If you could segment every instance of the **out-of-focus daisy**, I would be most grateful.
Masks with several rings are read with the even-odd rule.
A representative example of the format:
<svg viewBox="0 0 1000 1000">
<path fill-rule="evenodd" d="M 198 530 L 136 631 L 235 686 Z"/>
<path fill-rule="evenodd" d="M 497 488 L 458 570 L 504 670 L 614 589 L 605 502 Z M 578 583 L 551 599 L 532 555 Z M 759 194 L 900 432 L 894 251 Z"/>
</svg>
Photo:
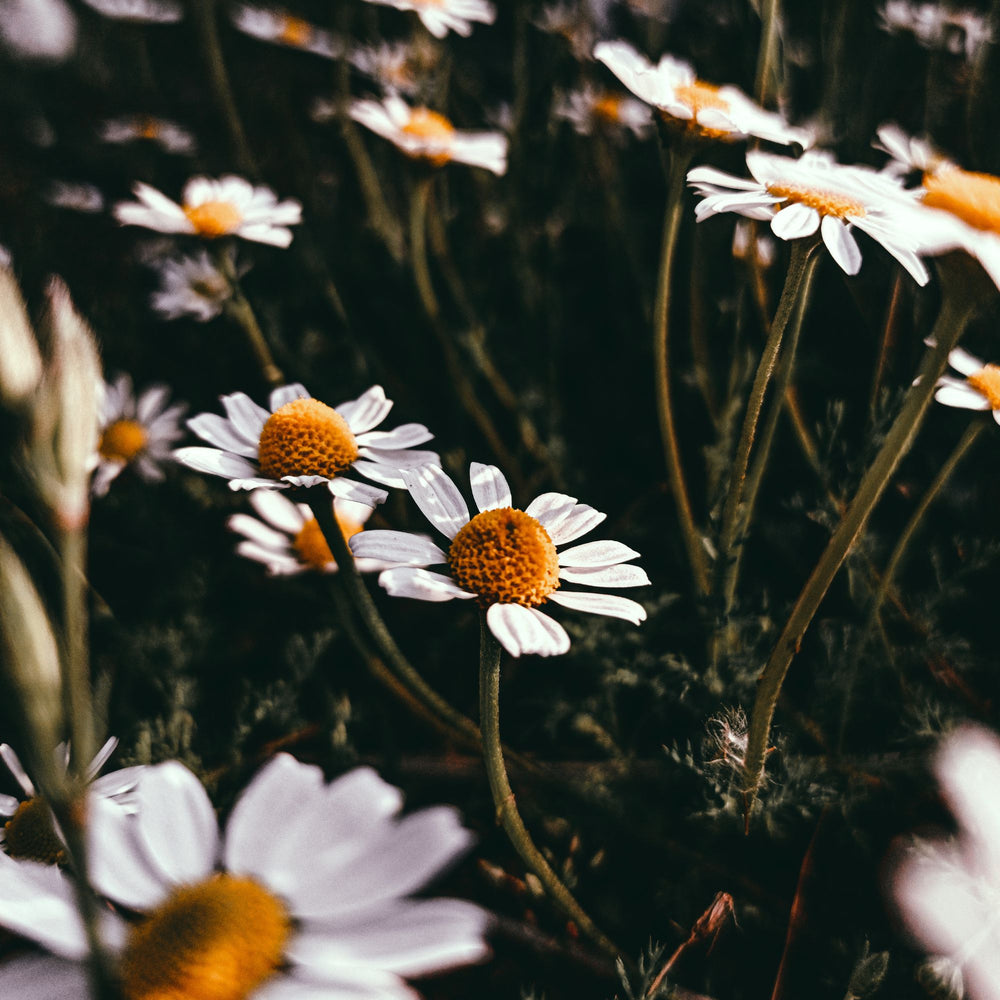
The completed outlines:
<svg viewBox="0 0 1000 1000">
<path fill-rule="evenodd" d="M 175 319 L 189 314 L 199 321 L 205 322 L 217 316 L 232 295 L 232 286 L 204 249 L 194 255 L 157 260 L 153 265 L 159 273 L 161 288 L 153 294 L 151 301 L 153 309 L 167 319 Z"/>
<path fill-rule="evenodd" d="M 427 466 L 406 472 L 406 485 L 419 509 L 449 541 L 447 553 L 430 540 L 400 531 L 371 530 L 354 536 L 349 544 L 357 557 L 379 558 L 400 566 L 383 572 L 378 581 L 391 595 L 438 602 L 456 599 L 477 599 L 486 610 L 489 629 L 512 656 L 531 653 L 547 656 L 567 652 L 570 640 L 563 627 L 538 608 L 549 601 L 575 610 L 621 618 L 637 624 L 647 617 L 639 603 L 614 595 L 560 589 L 563 583 L 615 588 L 649 585 L 643 569 L 626 563 L 640 554 L 614 540 L 590 542 L 557 552 L 557 548 L 595 528 L 606 516 L 562 493 L 543 493 L 522 510 L 513 508 L 509 486 L 498 468 L 473 462 L 470 472 L 472 493 L 479 512 L 471 518 L 465 501 L 453 481 L 439 467 Z M 437 565 L 448 566 L 448 575 L 424 568 Z"/>
<path fill-rule="evenodd" d="M 105 909 L 99 929 L 104 944 L 116 957 L 123 996 L 131 998 L 214 998 L 218 1000 L 317 1000 L 332 996 L 362 1000 L 418 1000 L 403 977 L 421 976 L 483 958 L 487 914 L 469 902 L 445 898 L 410 898 L 466 850 L 471 839 L 452 807 L 428 808 L 400 818 L 402 795 L 368 768 L 359 768 L 326 785 L 321 770 L 281 754 L 262 769 L 238 799 L 221 833 L 210 799 L 196 777 L 176 761 L 145 769 L 136 784 L 133 813 L 96 795 L 88 800 L 88 853 L 90 882 L 99 894 L 141 917 L 136 923 Z M 39 873 L 0 863 L 0 886 L 7 897 L 0 924 L 43 945 L 52 955 L 17 958 L 0 966 L 0 995 L 30 1000 L 84 1000 L 91 996 L 85 974 L 86 938 L 69 879 L 39 879 Z M 274 822 L 281 818 L 281 837 L 274 836 Z"/>
<path fill-rule="evenodd" d="M 415 11 L 424 25 L 436 38 L 444 38 L 450 30 L 464 37 L 470 36 L 474 22 L 492 24 L 496 16 L 496 8 L 486 0 L 368 0 L 370 2 L 404 11 Z"/>
<path fill-rule="evenodd" d="M 984 362 L 960 348 L 955 348 L 948 354 L 948 361 L 952 368 L 964 375 L 965 379 L 958 379 L 950 375 L 944 375 L 938 380 L 934 398 L 945 405 L 972 410 L 991 411 L 996 422 L 1000 425 L 1000 365 Z"/>
<path fill-rule="evenodd" d="M 119 203 L 114 210 L 115 217 L 121 224 L 141 226 L 161 232 L 189 234 L 210 238 L 233 236 L 286 248 L 292 240 L 292 232 L 287 227 L 301 222 L 301 203 L 291 198 L 279 203 L 273 191 L 265 186 L 255 186 L 241 177 L 229 175 L 216 180 L 205 177 L 191 178 L 185 186 L 181 204 L 177 204 L 149 185 L 137 181 L 133 190 L 140 203 Z"/>
<path fill-rule="evenodd" d="M 380 386 L 374 386 L 357 399 L 333 408 L 310 396 L 302 384 L 293 383 L 274 390 L 269 397 L 270 412 L 257 405 L 243 392 L 221 397 L 227 418 L 203 412 L 187 421 L 190 429 L 216 447 L 189 447 L 176 450 L 173 457 L 192 468 L 229 479 L 230 489 L 284 489 L 294 486 L 310 487 L 327 482 L 333 495 L 371 505 L 383 502 L 388 493 L 343 477 L 350 469 L 383 485 L 403 487 L 402 469 L 439 460 L 437 453 L 411 448 L 434 437 L 423 424 L 404 424 L 391 431 L 373 430 L 385 419 L 393 405 Z"/>
<path fill-rule="evenodd" d="M 506 136 L 496 132 L 474 132 L 457 130 L 445 116 L 424 107 L 411 107 L 397 95 L 389 95 L 381 102 L 370 100 L 355 100 L 348 111 L 353 119 L 396 145 L 408 156 L 442 166 L 451 161 L 484 168 L 500 175 L 505 174 L 508 142 Z"/>
<path fill-rule="evenodd" d="M 414 96 L 441 60 L 441 47 L 423 34 L 408 42 L 384 42 L 377 45 L 356 47 L 348 53 L 347 59 L 360 73 L 379 84 L 384 91 L 393 91 L 410 96 Z"/>
<path fill-rule="evenodd" d="M 812 137 L 808 131 L 788 125 L 780 115 L 765 111 L 735 86 L 718 86 L 699 80 L 690 64 L 665 54 L 656 66 L 625 41 L 600 42 L 594 50 L 594 57 L 605 64 L 633 94 L 660 111 L 663 121 L 694 137 L 717 140 L 734 141 L 754 136 L 783 144 L 810 145 Z"/>
<path fill-rule="evenodd" d="M 879 11 L 880 28 L 892 34 L 904 33 L 911 34 L 917 42 L 925 48 L 945 50 L 955 55 L 963 54 L 970 61 L 975 59 L 982 48 L 993 40 L 992 27 L 988 18 L 978 11 L 950 9 L 939 3 L 923 2 L 912 3 L 907 0 L 888 0 Z"/>
<path fill-rule="evenodd" d="M 908 927 L 930 953 L 946 960 L 947 969 L 959 968 L 968 996 L 976 1000 L 1000 999 L 1000 811 L 995 790 L 1000 786 L 1000 742 L 990 731 L 971 725 L 959 729 L 945 740 L 937 755 L 934 769 L 944 797 L 954 814 L 960 831 L 955 839 L 931 841 L 920 839 L 898 861 L 891 879 L 891 890 Z"/>
<path fill-rule="evenodd" d="M 734 228 L 732 250 L 734 258 L 750 262 L 754 262 L 761 267 L 768 268 L 774 263 L 776 247 L 773 239 L 761 233 L 755 232 L 755 228 L 752 223 L 746 220 L 738 220 Z"/>
<path fill-rule="evenodd" d="M 599 129 L 619 134 L 628 128 L 638 139 L 646 136 L 652 127 L 652 112 L 647 104 L 631 97 L 598 89 L 587 83 L 580 89 L 557 95 L 552 112 L 556 118 L 570 122 L 577 134 L 588 135 Z"/>
<path fill-rule="evenodd" d="M 544 5 L 532 22 L 538 29 L 548 34 L 563 38 L 569 45 L 575 57 L 580 60 L 590 59 L 595 40 L 595 28 L 590 13 L 579 3 L 558 2 Z"/>
<path fill-rule="evenodd" d="M 170 460 L 172 447 L 184 434 L 179 422 L 186 409 L 185 403 L 168 406 L 169 388 L 163 385 L 150 386 L 136 398 L 130 377 L 123 373 L 113 383 L 105 385 L 101 411 L 100 434 L 92 491 L 95 496 L 105 496 L 111 483 L 126 467 L 131 466 L 147 481 L 159 481 L 165 477 L 160 465 Z"/>
<path fill-rule="evenodd" d="M 179 0 L 82 0 L 86 5 L 105 16 L 110 18 L 141 23 L 171 23 L 179 21 L 183 18 L 183 8 Z"/>
<path fill-rule="evenodd" d="M 53 62 L 59 62 L 68 58 L 75 49 L 77 38 L 77 22 L 74 14 L 65 0 L 7 0 L 0 15 L 0 41 L 15 58 Z"/>
<path fill-rule="evenodd" d="M 262 521 L 245 514 L 231 515 L 227 527 L 245 537 L 237 546 L 237 554 L 264 564 L 271 575 L 293 575 L 310 571 L 328 573 L 336 572 L 337 566 L 321 528 L 307 505 L 294 503 L 278 491 L 256 490 L 250 496 L 250 502 Z M 334 497 L 333 508 L 335 519 L 345 538 L 349 539 L 362 530 L 373 510 L 369 505 Z M 387 564 L 380 560 L 358 559 L 356 565 L 360 572 L 374 572 L 387 568 Z"/>
<path fill-rule="evenodd" d="M 88 214 L 95 214 L 104 210 L 104 196 L 96 186 L 88 183 L 53 180 L 47 186 L 43 195 L 45 201 L 55 207 Z"/>
<path fill-rule="evenodd" d="M 240 31 L 259 39 L 333 59 L 339 58 L 344 52 L 344 43 L 331 32 L 295 16 L 280 8 L 259 6 L 242 3 L 230 8 L 230 15 L 233 25 Z"/>
<path fill-rule="evenodd" d="M 798 159 L 756 151 L 747 152 L 747 164 L 753 180 L 739 178 L 709 167 L 698 167 L 688 173 L 688 181 L 704 199 L 695 207 L 698 222 L 721 212 L 734 212 L 752 219 L 770 221 L 772 233 L 784 241 L 810 236 L 820 231 L 824 242 L 837 264 L 848 274 L 857 274 L 861 264 L 861 251 L 850 229 L 857 228 L 881 244 L 922 285 L 928 281 L 928 274 L 917 254 L 936 254 L 949 237 L 932 213 L 922 211 L 915 194 L 905 190 L 895 178 L 865 167 L 840 165 L 824 153 L 810 152 Z"/>
<path fill-rule="evenodd" d="M 103 142 L 119 145 L 141 140 L 154 142 L 168 152 L 183 155 L 193 155 L 196 150 L 196 143 L 192 133 L 177 123 L 149 115 L 128 115 L 105 120 L 98 129 L 98 137 Z"/>
</svg>

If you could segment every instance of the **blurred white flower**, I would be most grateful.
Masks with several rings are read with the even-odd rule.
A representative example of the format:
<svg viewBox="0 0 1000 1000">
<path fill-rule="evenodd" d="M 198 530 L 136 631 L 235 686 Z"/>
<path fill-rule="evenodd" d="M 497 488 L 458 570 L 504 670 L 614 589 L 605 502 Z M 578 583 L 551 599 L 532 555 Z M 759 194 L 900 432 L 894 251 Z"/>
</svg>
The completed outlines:
<svg viewBox="0 0 1000 1000">
<path fill-rule="evenodd" d="M 232 294 L 232 286 L 204 249 L 193 255 L 156 260 L 151 264 L 159 273 L 161 288 L 153 294 L 151 301 L 153 309 L 166 319 L 175 319 L 188 314 L 201 322 L 206 322 L 219 314 Z"/>
<path fill-rule="evenodd" d="M 75 49 L 77 38 L 77 22 L 74 14 L 65 0 L 7 0 L 0 12 L 0 40 L 13 56 L 20 59 L 59 62 L 69 57 Z"/>
<path fill-rule="evenodd" d="M 441 60 L 442 53 L 441 46 L 423 34 L 407 42 L 385 42 L 375 45 L 356 47 L 347 54 L 348 61 L 361 73 L 378 84 L 386 92 L 396 92 L 410 96 L 415 95 Z"/>
<path fill-rule="evenodd" d="M 230 17 L 234 26 L 240 31 L 261 40 L 312 53 L 331 59 L 339 58 L 344 52 L 344 43 L 331 32 L 293 15 L 280 8 L 239 3 L 230 9 Z"/>
<path fill-rule="evenodd" d="M 183 155 L 193 155 L 197 149 L 193 134 L 182 126 L 174 122 L 148 115 L 129 115 L 122 117 L 107 119 L 98 127 L 98 138 L 102 141 L 111 144 L 126 144 L 134 141 L 143 140 L 154 142 L 168 152 Z"/>
<path fill-rule="evenodd" d="M 471 34 L 473 22 L 492 24 L 496 16 L 496 8 L 486 0 L 368 0 L 373 3 L 394 8 L 398 10 L 416 12 L 424 26 L 437 38 L 444 38 L 450 30 L 464 37 Z"/>
<path fill-rule="evenodd" d="M 895 34 L 904 33 L 911 34 L 920 45 L 926 48 L 943 50 L 955 55 L 961 54 L 969 61 L 976 59 L 982 48 L 993 41 L 993 30 L 988 16 L 970 9 L 964 10 L 952 9 L 940 3 L 924 2 L 910 2 L 906 0 L 888 0 L 879 11 L 880 27 L 885 31 Z"/>
<path fill-rule="evenodd" d="M 90 7 L 104 16 L 114 19 L 143 23 L 171 23 L 179 21 L 183 18 L 183 8 L 179 0 L 82 0 Z"/>
<path fill-rule="evenodd" d="M 535 27 L 544 32 L 564 39 L 569 45 L 575 57 L 579 60 L 591 60 L 596 34 L 592 14 L 579 3 L 557 2 L 543 5 L 537 16 L 532 21 Z"/>
<path fill-rule="evenodd" d="M 43 193 L 44 200 L 52 206 L 88 214 L 95 214 L 104 210 L 104 197 L 100 190 L 94 185 L 83 182 L 73 182 L 58 180 L 51 180 Z"/>
<path fill-rule="evenodd" d="M 580 89 L 557 94 L 552 111 L 556 118 L 570 122 L 577 134 L 588 135 L 599 129 L 613 134 L 620 134 L 629 129 L 638 139 L 648 135 L 653 125 L 652 112 L 648 104 L 631 97 L 602 90 L 585 83 Z"/>
<path fill-rule="evenodd" d="M 1000 425 L 1000 365 L 984 363 L 961 348 L 955 348 L 948 354 L 948 361 L 952 368 L 964 375 L 965 379 L 957 379 L 950 375 L 944 375 L 938 380 L 935 395 L 937 401 L 952 407 L 992 412 L 994 420 Z"/>
</svg>

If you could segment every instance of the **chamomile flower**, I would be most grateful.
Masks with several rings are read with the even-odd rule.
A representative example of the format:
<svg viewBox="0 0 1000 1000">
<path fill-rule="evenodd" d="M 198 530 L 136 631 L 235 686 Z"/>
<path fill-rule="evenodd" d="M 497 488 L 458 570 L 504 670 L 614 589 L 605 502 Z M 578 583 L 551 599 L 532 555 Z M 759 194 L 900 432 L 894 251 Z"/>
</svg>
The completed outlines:
<svg viewBox="0 0 1000 1000">
<path fill-rule="evenodd" d="M 310 396 L 303 385 L 295 383 L 274 390 L 269 397 L 270 412 L 256 404 L 243 392 L 221 397 L 227 417 L 203 412 L 188 421 L 189 428 L 216 447 L 184 447 L 174 452 L 174 458 L 193 469 L 227 478 L 232 490 L 284 489 L 296 486 L 307 487 L 327 483 L 333 495 L 372 506 L 385 500 L 387 492 L 343 477 L 350 469 L 385 486 L 403 487 L 403 469 L 439 460 L 435 452 L 411 448 L 434 437 L 423 424 L 408 423 L 386 432 L 375 430 L 393 407 L 381 386 L 373 386 L 357 399 L 332 407 Z"/>
<path fill-rule="evenodd" d="M 415 11 L 426 29 L 437 38 L 444 38 L 450 30 L 464 37 L 470 36 L 474 22 L 492 24 L 496 17 L 496 8 L 486 0 L 368 0 L 370 2 L 404 11 Z"/>
<path fill-rule="evenodd" d="M 949 406 L 973 410 L 992 411 L 994 420 L 1000 425 L 1000 365 L 984 362 L 960 348 L 955 348 L 948 354 L 948 361 L 952 368 L 965 376 L 962 380 L 946 374 L 938 380 L 935 395 L 937 401 Z"/>
<path fill-rule="evenodd" d="M 544 4 L 532 22 L 536 28 L 545 33 L 563 38 L 569 45 L 575 57 L 579 60 L 589 60 L 594 46 L 595 30 L 592 16 L 582 4 L 562 2 Z"/>
<path fill-rule="evenodd" d="M 101 141 L 116 145 L 122 145 L 137 141 L 145 141 L 152 142 L 168 152 L 180 155 L 193 155 L 197 149 L 193 133 L 177 123 L 149 115 L 128 115 L 105 120 L 98 129 L 98 136 Z"/>
<path fill-rule="evenodd" d="M 643 569 L 626 563 L 640 554 L 616 541 L 596 541 L 556 551 L 597 526 L 606 515 L 559 492 L 540 495 L 523 510 L 513 508 L 509 486 L 498 468 L 473 462 L 471 469 L 471 488 L 479 512 L 470 518 L 466 503 L 455 484 L 439 467 L 427 466 L 406 472 L 406 485 L 418 507 L 449 541 L 447 553 L 432 541 L 406 532 L 375 530 L 354 536 L 349 542 L 356 557 L 380 558 L 400 565 L 381 574 L 378 581 L 391 595 L 437 602 L 458 599 L 476 599 L 485 608 L 490 631 L 513 657 L 532 652 L 545 656 L 566 653 L 570 639 L 561 625 L 538 608 L 549 601 L 571 609 L 622 618 L 638 625 L 647 615 L 639 603 L 614 595 L 562 589 L 562 583 L 615 588 L 649 585 Z M 426 566 L 446 565 L 448 574 L 429 571 Z"/>
<path fill-rule="evenodd" d="M 508 142 L 506 136 L 497 132 L 474 132 L 457 130 L 446 117 L 425 107 L 412 107 L 395 94 L 390 94 L 381 102 L 370 100 L 354 100 L 348 110 L 351 118 L 398 146 L 406 155 L 439 166 L 454 162 L 481 167 L 499 175 L 505 174 Z"/>
<path fill-rule="evenodd" d="M 82 0 L 92 9 L 109 18 L 140 23 L 171 23 L 179 21 L 183 18 L 183 8 L 179 0 Z"/>
<path fill-rule="evenodd" d="M 243 513 L 230 516 L 226 526 L 245 538 L 237 546 L 236 553 L 265 565 L 270 575 L 294 575 L 306 572 L 332 573 L 337 571 L 337 566 L 326 539 L 312 511 L 307 505 L 294 503 L 278 491 L 258 490 L 251 493 L 250 502 L 260 520 Z M 333 508 L 335 519 L 345 538 L 349 539 L 362 530 L 374 510 L 365 504 L 334 497 Z M 385 561 L 360 559 L 355 563 L 360 572 L 374 572 L 387 568 Z"/>
<path fill-rule="evenodd" d="M 553 108 L 555 118 L 569 121 L 578 134 L 589 135 L 598 130 L 610 131 L 620 134 L 629 129 L 637 138 L 644 138 L 652 128 L 652 112 L 647 104 L 631 97 L 598 89 L 587 83 L 579 89 L 558 95 Z"/>
<path fill-rule="evenodd" d="M 96 496 L 105 496 L 112 481 L 127 467 L 132 466 L 146 481 L 159 481 L 165 477 L 161 465 L 170 460 L 172 447 L 184 435 L 179 421 L 187 408 L 185 403 L 168 406 L 169 388 L 163 385 L 152 385 L 137 397 L 133 394 L 132 379 L 124 373 L 112 383 L 104 386 L 95 472 L 91 492 Z"/>
<path fill-rule="evenodd" d="M 955 55 L 963 55 L 969 61 L 974 60 L 981 49 L 992 41 L 993 34 L 989 19 L 981 13 L 971 10 L 951 9 L 940 3 L 926 2 L 910 2 L 906 0 L 888 0 L 879 11 L 880 27 L 890 34 L 910 34 L 922 47 L 947 51 Z"/>
<path fill-rule="evenodd" d="M 331 59 L 339 58 L 344 52 L 344 43 L 331 32 L 312 24 L 281 9 L 241 3 L 231 8 L 230 15 L 233 24 L 238 30 L 261 40 L 312 53 Z"/>
<path fill-rule="evenodd" d="M 938 252 L 948 238 L 931 214 L 921 210 L 916 194 L 906 191 L 894 177 L 864 167 L 839 165 L 824 153 L 810 152 L 797 159 L 750 150 L 745 159 L 753 180 L 735 177 L 710 167 L 698 167 L 688 172 L 688 182 L 704 199 L 695 207 L 698 222 L 721 212 L 734 212 L 752 219 L 770 221 L 772 233 L 783 241 L 808 237 L 819 231 L 828 250 L 845 273 L 857 274 L 863 257 L 851 230 L 857 228 L 878 242 L 923 286 L 929 277 L 918 255 Z"/>
<path fill-rule="evenodd" d="M 594 57 L 605 64 L 634 95 L 658 109 L 664 122 L 690 136 L 705 139 L 736 141 L 752 136 L 783 144 L 810 145 L 812 136 L 808 131 L 788 125 L 781 116 L 764 110 L 734 86 L 717 86 L 698 79 L 690 64 L 665 54 L 656 66 L 625 41 L 600 42 L 594 49 Z"/>
<path fill-rule="evenodd" d="M 209 239 L 227 236 L 238 236 L 248 240 L 284 247 L 291 243 L 292 233 L 287 227 L 301 222 L 301 204 L 296 200 L 288 199 L 279 203 L 273 191 L 265 186 L 255 186 L 241 177 L 229 175 L 216 180 L 205 177 L 193 177 L 185 186 L 181 204 L 177 204 L 149 185 L 139 182 L 133 187 L 139 203 L 119 203 L 114 210 L 115 218 L 124 225 L 136 225 L 162 232 L 198 235 Z"/>
<path fill-rule="evenodd" d="M 192 773 L 175 760 L 143 770 L 135 787 L 133 812 L 96 795 L 87 800 L 89 880 L 97 893 L 140 918 L 127 921 L 118 910 L 103 909 L 99 932 L 106 948 L 116 957 L 122 995 L 132 999 L 198 997 L 219 1000 L 318 1000 L 332 996 L 362 1000 L 418 1000 L 403 977 L 421 976 L 483 958 L 487 915 L 468 901 L 444 898 L 409 898 L 469 848 L 471 837 L 451 807 L 428 808 L 401 818 L 402 794 L 367 768 L 355 769 L 327 785 L 320 769 L 281 754 L 263 768 L 238 799 L 222 832 L 207 793 Z M 29 1000 L 87 1000 L 86 937 L 69 879 L 40 877 L 44 872 L 0 864 L 0 888 L 8 903 L 0 909 L 0 923 L 46 948 L 52 955 L 17 958 L 0 966 L 0 995 Z"/>
<path fill-rule="evenodd" d="M 232 295 L 232 287 L 229 281 L 206 252 L 202 249 L 198 254 L 156 260 L 152 265 L 158 272 L 161 284 L 160 289 L 152 294 L 151 303 L 154 310 L 166 319 L 173 319 L 189 315 L 201 322 L 206 322 L 219 314 Z"/>
<path fill-rule="evenodd" d="M 356 70 L 376 83 L 386 92 L 395 92 L 413 97 L 441 60 L 442 47 L 422 34 L 407 42 L 385 42 L 375 45 L 357 47 L 348 52 L 347 59 Z"/>
</svg>

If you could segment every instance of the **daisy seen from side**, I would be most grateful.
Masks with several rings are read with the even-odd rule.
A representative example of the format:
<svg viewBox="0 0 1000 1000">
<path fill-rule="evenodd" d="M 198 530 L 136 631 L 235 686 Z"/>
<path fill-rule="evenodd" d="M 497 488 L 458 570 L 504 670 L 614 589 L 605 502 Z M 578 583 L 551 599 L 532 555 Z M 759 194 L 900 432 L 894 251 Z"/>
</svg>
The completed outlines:
<svg viewBox="0 0 1000 1000">
<path fill-rule="evenodd" d="M 955 348 L 948 354 L 948 364 L 965 377 L 961 379 L 946 374 L 938 380 L 935 395 L 936 400 L 947 406 L 982 411 L 991 411 L 995 421 L 1000 425 L 1000 365 L 984 362 L 961 348 Z"/>
<path fill-rule="evenodd" d="M 152 308 L 164 318 L 170 320 L 189 315 L 201 322 L 206 322 L 219 314 L 232 295 L 232 285 L 205 250 L 195 254 L 157 260 L 152 264 L 160 277 L 160 289 L 153 293 L 151 300 Z"/>
<path fill-rule="evenodd" d="M 578 134 L 591 135 L 595 130 L 621 134 L 628 130 L 637 138 L 643 138 L 648 135 L 653 125 L 651 108 L 643 102 L 628 96 L 601 90 L 589 84 L 585 84 L 581 88 L 558 95 L 553 105 L 553 113 L 556 118 L 570 122 Z"/>
<path fill-rule="evenodd" d="M 315 54 L 330 59 L 336 59 L 344 54 L 345 44 L 331 32 L 319 27 L 280 8 L 240 3 L 230 9 L 230 17 L 236 29 L 257 39 Z"/>
<path fill-rule="evenodd" d="M 129 1000 L 171 997 L 211 997 L 215 1000 L 319 1000 L 332 996 L 361 1000 L 416 1000 L 417 994 L 403 980 L 479 960 L 487 954 L 485 912 L 457 898 L 409 898 L 465 852 L 472 840 L 452 807 L 428 808 L 400 818 L 402 795 L 367 768 L 356 769 L 326 785 L 321 770 L 281 754 L 266 765 L 242 793 L 221 832 L 209 796 L 192 772 L 173 761 L 145 769 L 135 786 L 133 811 L 92 795 L 88 802 L 89 879 L 97 893 L 139 916 L 134 921 L 105 910 L 100 931 L 105 946 L 116 958 L 123 996 Z M 0 865 L 11 903 L 0 916 L 0 923 L 44 946 L 53 955 L 19 958 L 0 966 L 0 991 L 6 997 L 18 983 L 22 1000 L 83 1000 L 90 996 L 85 974 L 86 940 L 68 879 L 46 880 Z"/>
<path fill-rule="evenodd" d="M 349 542 L 356 557 L 380 558 L 398 565 L 380 574 L 379 582 L 390 595 L 436 602 L 475 599 L 485 608 L 488 627 L 503 647 L 513 656 L 531 653 L 546 656 L 566 653 L 571 640 L 561 625 L 538 608 L 549 601 L 571 609 L 615 617 L 639 624 L 647 615 L 640 603 L 616 595 L 562 589 L 563 583 L 612 588 L 644 586 L 650 583 L 643 569 L 626 563 L 640 554 L 618 541 L 596 541 L 557 551 L 557 547 L 575 540 L 604 521 L 606 515 L 561 493 L 544 493 L 522 510 L 514 508 L 509 485 L 496 467 L 473 462 L 470 471 L 471 489 L 478 513 L 470 518 L 468 507 L 456 485 L 439 467 L 429 466 L 409 470 L 405 475 L 406 486 L 418 507 L 449 543 L 446 551 L 430 540 L 402 531 L 374 530 L 355 535 Z M 447 566 L 447 573 L 429 571 L 428 566 Z"/>
<path fill-rule="evenodd" d="M 120 202 L 114 209 L 115 218 L 123 225 L 136 225 L 162 232 L 195 235 L 210 239 L 226 236 L 235 236 L 284 248 L 292 242 L 292 231 L 287 227 L 301 223 L 301 204 L 292 198 L 279 202 L 271 189 L 264 186 L 255 186 L 240 176 L 228 175 L 216 180 L 205 177 L 193 177 L 185 186 L 180 205 L 148 185 L 138 181 L 133 190 L 139 202 Z"/>
<path fill-rule="evenodd" d="M 121 117 L 106 119 L 98 129 L 98 138 L 103 142 L 115 145 L 122 145 L 137 141 L 146 141 L 155 143 L 167 152 L 182 155 L 193 155 L 196 151 L 196 143 L 193 134 L 187 129 L 175 122 L 149 115 L 128 115 Z"/>
<path fill-rule="evenodd" d="M 444 38 L 450 30 L 463 37 L 467 37 L 471 34 L 474 23 L 492 24 L 496 17 L 496 7 L 485 0 L 369 0 L 369 2 L 403 11 L 415 11 L 426 29 L 437 38 Z"/>
</svg>

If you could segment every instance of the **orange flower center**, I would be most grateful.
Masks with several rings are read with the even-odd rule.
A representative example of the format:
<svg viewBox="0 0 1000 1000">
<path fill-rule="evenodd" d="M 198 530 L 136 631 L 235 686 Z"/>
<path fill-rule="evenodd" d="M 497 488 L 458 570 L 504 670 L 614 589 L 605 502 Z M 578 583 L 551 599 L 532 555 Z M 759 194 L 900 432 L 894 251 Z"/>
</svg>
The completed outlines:
<svg viewBox="0 0 1000 1000">
<path fill-rule="evenodd" d="M 593 115 L 598 118 L 608 122 L 615 123 L 619 123 L 623 99 L 618 95 L 608 94 L 595 101 L 593 105 Z"/>
<path fill-rule="evenodd" d="M 160 135 L 161 129 L 158 121 L 151 117 L 145 117 L 140 120 L 139 127 L 139 137 L 148 140 L 156 140 Z"/>
<path fill-rule="evenodd" d="M 307 46 L 312 36 L 312 27 L 307 21 L 289 15 L 284 18 L 277 40 L 292 47 L 302 48 Z"/>
<path fill-rule="evenodd" d="M 132 927 L 121 960 L 121 991 L 126 1000 L 245 1000 L 279 969 L 292 924 L 285 906 L 268 891 L 250 879 L 221 874 L 197 884 L 179 887 L 141 922 Z"/>
<path fill-rule="evenodd" d="M 453 139 L 456 130 L 445 116 L 422 107 L 412 109 L 409 120 L 402 128 L 402 132 L 415 137 L 429 144 L 440 148 L 440 152 L 413 154 L 429 161 L 436 166 L 442 166 L 449 161 L 450 156 L 447 150 Z"/>
<path fill-rule="evenodd" d="M 860 202 L 840 193 L 793 183 L 785 184 L 778 183 L 767 185 L 768 192 L 777 197 L 806 205 L 823 215 L 846 219 L 864 217 L 867 213 L 866 207 Z"/>
<path fill-rule="evenodd" d="M 457 584 L 463 589 L 477 594 L 482 604 L 515 603 L 530 607 L 542 604 L 559 585 L 557 550 L 544 527 L 537 519 L 518 509 L 504 508 L 478 514 L 459 530 L 451 544 L 448 556 L 448 563 Z"/>
<path fill-rule="evenodd" d="M 924 175 L 923 184 L 926 191 L 923 201 L 928 206 L 945 210 L 957 216 L 974 228 L 991 231 L 1000 231 L 1000 177 L 988 174 L 967 172 L 953 165 L 947 165 Z"/>
<path fill-rule="evenodd" d="M 197 234 L 211 238 L 223 236 L 232 232 L 239 226 L 243 219 L 241 211 L 229 202 L 210 201 L 193 206 L 184 206 L 184 212 Z"/>
<path fill-rule="evenodd" d="M 720 87 L 696 79 L 693 83 L 676 87 L 674 91 L 677 100 L 689 107 L 696 117 L 700 111 L 710 109 L 723 111 L 728 113 L 730 106 L 728 101 L 720 95 Z"/>
<path fill-rule="evenodd" d="M 285 476 L 315 475 L 332 478 L 348 469 L 358 457 L 358 446 L 347 422 L 336 410 L 315 399 L 296 399 L 279 408 L 266 421 L 259 440 L 259 465 L 262 476 L 277 480 Z"/>
<path fill-rule="evenodd" d="M 989 403 L 992 410 L 1000 410 L 1000 366 L 988 363 L 982 370 L 967 377 L 967 383 L 983 395 Z"/>
<path fill-rule="evenodd" d="M 101 456 L 108 460 L 129 463 L 146 448 L 148 437 L 146 429 L 135 420 L 121 419 L 109 424 L 104 430 L 99 441 L 98 450 Z"/>
<path fill-rule="evenodd" d="M 326 539 L 315 518 L 306 521 L 293 540 L 292 545 L 302 562 L 317 570 L 324 571 L 336 564 Z M 337 516 L 336 521 L 346 541 L 363 530 L 363 526 L 347 519 Z"/>
<path fill-rule="evenodd" d="M 13 815 L 4 825 L 4 847 L 9 857 L 52 865 L 61 864 L 65 859 L 65 847 L 56 832 L 52 814 L 44 800 L 38 797 L 33 797 L 20 803 Z"/>
</svg>

